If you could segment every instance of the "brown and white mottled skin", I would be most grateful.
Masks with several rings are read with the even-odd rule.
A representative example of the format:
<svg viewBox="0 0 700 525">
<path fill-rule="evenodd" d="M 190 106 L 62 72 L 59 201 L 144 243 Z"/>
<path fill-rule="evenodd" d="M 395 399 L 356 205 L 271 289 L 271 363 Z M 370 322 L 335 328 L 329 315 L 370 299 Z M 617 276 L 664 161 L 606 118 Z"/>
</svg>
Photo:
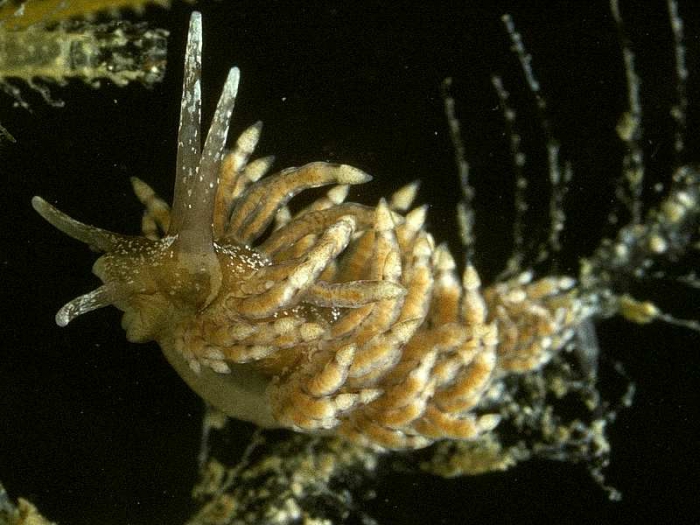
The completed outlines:
<svg viewBox="0 0 700 525">
<path fill-rule="evenodd" d="M 349 185 L 367 182 L 370 176 L 351 166 L 316 162 L 263 177 L 273 161 L 268 157 L 248 162 L 262 130 L 259 122 L 242 133 L 232 151 L 224 149 L 238 86 L 239 69 L 231 68 L 203 147 L 201 143 L 201 15 L 192 14 L 186 53 L 173 206 L 169 207 L 143 181 L 132 179 L 135 192 L 146 208 L 142 236 L 124 236 L 77 222 L 35 196 L 34 209 L 61 231 L 103 253 L 92 269 L 105 284 L 65 305 L 57 314 L 57 324 L 64 326 L 78 315 L 112 304 L 124 312 L 122 323 L 130 342 L 157 341 L 170 362 L 197 393 L 230 416 L 268 427 L 283 427 L 303 432 L 334 433 L 358 443 L 385 449 L 419 448 L 441 439 L 472 439 L 497 426 L 498 383 L 505 375 L 539 368 L 567 343 L 586 314 L 575 294 L 574 279 L 549 277 L 534 282 L 528 273 L 482 290 L 476 270 L 469 264 L 459 280 L 452 255 L 424 230 L 425 207 L 410 209 L 417 185 L 410 185 L 373 207 L 343 202 Z M 306 188 L 334 185 L 326 195 L 293 216 L 286 206 L 290 199 Z"/>
</svg>

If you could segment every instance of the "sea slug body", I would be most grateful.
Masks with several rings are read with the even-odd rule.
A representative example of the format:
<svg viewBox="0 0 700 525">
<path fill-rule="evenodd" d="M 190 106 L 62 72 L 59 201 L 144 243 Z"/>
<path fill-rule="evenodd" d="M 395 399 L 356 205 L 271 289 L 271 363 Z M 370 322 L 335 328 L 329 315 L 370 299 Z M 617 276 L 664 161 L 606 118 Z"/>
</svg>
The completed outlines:
<svg viewBox="0 0 700 525">
<path fill-rule="evenodd" d="M 369 182 L 371 176 L 348 165 L 316 162 L 266 175 L 272 164 L 270 156 L 250 161 L 262 128 L 258 122 L 243 132 L 231 150 L 225 148 L 230 120 L 238 90 L 239 69 L 231 68 L 203 147 L 201 133 L 201 15 L 192 14 L 186 54 L 173 205 L 169 206 L 144 182 L 133 178 L 134 191 L 144 205 L 143 236 L 125 236 L 83 224 L 60 212 L 38 196 L 33 199 L 34 208 L 57 229 L 103 253 L 92 268 L 104 285 L 66 304 L 55 317 L 60 326 L 93 309 L 112 304 L 124 312 L 122 323 L 130 342 L 157 341 L 169 361 L 196 392 L 229 415 L 270 428 L 287 428 L 302 432 L 336 434 L 357 443 L 382 449 L 416 449 L 441 440 L 473 440 L 499 424 L 498 402 L 503 378 L 539 369 L 570 342 L 599 306 L 588 300 L 598 284 L 590 283 L 588 296 L 581 293 L 576 278 L 552 275 L 537 280 L 527 271 L 483 289 L 476 269 L 469 263 L 460 277 L 447 246 L 437 244 L 425 229 L 426 207 L 411 208 L 417 186 L 410 185 L 373 207 L 344 201 L 348 186 Z M 304 189 L 333 185 L 327 194 L 293 215 L 286 204 Z"/>
</svg>

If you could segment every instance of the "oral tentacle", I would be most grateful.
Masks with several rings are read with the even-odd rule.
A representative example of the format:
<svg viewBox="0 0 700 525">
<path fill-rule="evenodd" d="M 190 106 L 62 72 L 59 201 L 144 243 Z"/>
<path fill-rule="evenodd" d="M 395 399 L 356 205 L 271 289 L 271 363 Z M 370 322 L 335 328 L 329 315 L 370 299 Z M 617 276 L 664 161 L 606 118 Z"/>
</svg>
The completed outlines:
<svg viewBox="0 0 700 525">
<path fill-rule="evenodd" d="M 32 206 L 44 219 L 56 228 L 71 237 L 90 246 L 92 248 L 99 251 L 106 252 L 113 251 L 123 244 L 141 238 L 123 235 L 82 223 L 72 218 L 59 210 L 40 197 L 36 196 L 32 198 Z"/>
</svg>

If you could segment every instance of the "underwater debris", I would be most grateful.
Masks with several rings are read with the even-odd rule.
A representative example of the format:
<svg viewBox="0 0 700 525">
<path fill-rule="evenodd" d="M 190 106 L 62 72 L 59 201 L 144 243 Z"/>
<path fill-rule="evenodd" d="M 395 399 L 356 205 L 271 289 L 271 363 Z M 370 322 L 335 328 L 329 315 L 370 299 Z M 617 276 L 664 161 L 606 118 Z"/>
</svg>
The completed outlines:
<svg viewBox="0 0 700 525">
<path fill-rule="evenodd" d="M 362 510 L 361 501 L 357 501 L 354 494 L 363 492 L 368 480 L 376 471 L 378 458 L 370 449 L 356 446 L 342 439 L 314 437 L 302 435 L 285 436 L 265 435 L 260 430 L 255 433 L 243 456 L 236 460 L 236 467 L 231 469 L 214 456 L 229 457 L 231 453 L 225 450 L 225 440 L 218 445 L 219 449 L 202 467 L 202 478 L 193 491 L 193 496 L 200 506 L 199 510 L 187 521 L 187 525 L 211 525 L 229 523 L 287 523 L 324 524 L 341 523 L 351 517 L 361 516 L 363 525 L 372 525 L 378 523 Z M 215 431 L 223 436 L 235 430 L 235 422 L 230 422 Z"/>
<path fill-rule="evenodd" d="M 120 21 L 106 24 L 91 24 L 84 22 L 64 23 L 52 28 L 32 27 L 22 31 L 0 31 L 0 87 L 24 107 L 29 107 L 23 99 L 19 88 L 9 80 L 21 80 L 34 90 L 40 93 L 48 104 L 63 106 L 62 102 L 53 99 L 47 87 L 36 80 L 49 81 L 64 86 L 69 79 L 80 79 L 94 87 L 99 87 L 101 80 L 107 79 L 121 87 L 135 80 L 147 86 L 161 81 L 165 72 L 168 32 L 163 29 L 150 29 L 147 24 Z"/>
<path fill-rule="evenodd" d="M 44 26 L 75 19 L 89 20 L 99 14 L 106 14 L 115 18 L 122 10 L 129 9 L 139 14 L 143 12 L 146 6 L 151 4 L 166 8 L 170 7 L 172 0 L 7 0 L 0 3 L 0 30 L 12 31 L 17 30 L 24 30 L 37 25 Z"/>
<path fill-rule="evenodd" d="M 25 109 L 29 107 L 15 81 L 23 82 L 41 95 L 48 104 L 61 107 L 64 102 L 52 97 L 46 81 L 64 87 L 70 79 L 80 79 L 97 89 L 101 80 L 108 80 L 122 87 L 135 80 L 148 87 L 163 80 L 166 64 L 168 30 L 149 28 L 148 24 L 119 21 L 98 24 L 87 21 L 93 14 L 107 10 L 115 16 L 120 7 L 131 7 L 140 12 L 145 2 L 100 2 L 37 0 L 21 3 L 7 2 L 0 4 L 0 88 Z M 11 133 L 0 124 L 0 140 L 4 137 L 14 143 Z M 167 8 L 170 2 L 157 2 Z"/>
</svg>

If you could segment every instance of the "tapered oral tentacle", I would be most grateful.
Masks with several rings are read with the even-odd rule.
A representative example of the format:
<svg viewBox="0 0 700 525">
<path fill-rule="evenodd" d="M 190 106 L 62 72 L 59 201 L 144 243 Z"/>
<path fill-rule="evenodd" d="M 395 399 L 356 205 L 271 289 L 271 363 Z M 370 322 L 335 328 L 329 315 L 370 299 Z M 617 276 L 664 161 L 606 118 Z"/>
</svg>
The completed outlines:
<svg viewBox="0 0 700 525">
<path fill-rule="evenodd" d="M 64 327 L 75 318 L 88 312 L 114 304 L 117 301 L 127 296 L 129 292 L 125 287 L 116 285 L 113 283 L 108 283 L 90 292 L 75 298 L 63 306 L 57 313 L 55 318 L 57 325 Z"/>
<path fill-rule="evenodd" d="M 44 219 L 56 228 L 71 237 L 86 244 L 99 251 L 106 252 L 115 250 L 118 246 L 137 238 L 116 233 L 89 225 L 84 224 L 72 218 L 59 210 L 40 197 L 36 196 L 32 198 L 32 206 Z"/>
</svg>

